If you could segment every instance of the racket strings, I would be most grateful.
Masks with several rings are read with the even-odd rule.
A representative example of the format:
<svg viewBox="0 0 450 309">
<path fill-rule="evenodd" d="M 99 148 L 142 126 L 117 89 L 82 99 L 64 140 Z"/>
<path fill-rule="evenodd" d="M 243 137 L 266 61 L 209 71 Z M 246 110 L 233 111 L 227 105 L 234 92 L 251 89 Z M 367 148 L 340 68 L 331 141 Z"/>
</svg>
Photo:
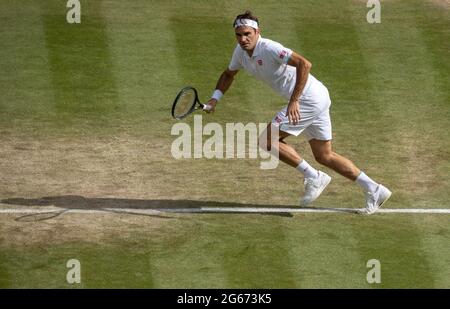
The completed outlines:
<svg viewBox="0 0 450 309">
<path fill-rule="evenodd" d="M 184 91 L 179 97 L 176 103 L 174 111 L 174 116 L 176 117 L 180 117 L 186 115 L 192 108 L 195 102 L 195 95 L 194 91 Z"/>
</svg>

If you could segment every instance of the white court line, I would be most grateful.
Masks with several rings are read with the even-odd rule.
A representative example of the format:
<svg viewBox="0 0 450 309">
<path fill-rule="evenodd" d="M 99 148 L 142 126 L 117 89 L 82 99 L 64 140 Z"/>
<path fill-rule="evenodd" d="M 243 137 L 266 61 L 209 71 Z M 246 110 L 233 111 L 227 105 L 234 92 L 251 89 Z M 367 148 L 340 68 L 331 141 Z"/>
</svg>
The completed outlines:
<svg viewBox="0 0 450 309">
<path fill-rule="evenodd" d="M 90 209 L 65 209 L 67 208 L 36 209 L 28 207 L 22 208 L 6 208 L 0 209 L 0 214 L 37 214 L 59 212 L 81 214 L 91 214 L 109 212 L 129 213 L 138 214 L 157 214 L 162 212 L 179 213 L 356 213 L 362 209 L 346 208 L 297 208 L 265 207 L 258 208 L 256 207 L 209 207 L 187 208 L 160 208 L 148 209 L 126 208 L 103 208 L 98 210 Z M 389 209 L 385 208 L 377 211 L 377 213 L 404 213 L 427 214 L 450 214 L 450 209 Z"/>
</svg>

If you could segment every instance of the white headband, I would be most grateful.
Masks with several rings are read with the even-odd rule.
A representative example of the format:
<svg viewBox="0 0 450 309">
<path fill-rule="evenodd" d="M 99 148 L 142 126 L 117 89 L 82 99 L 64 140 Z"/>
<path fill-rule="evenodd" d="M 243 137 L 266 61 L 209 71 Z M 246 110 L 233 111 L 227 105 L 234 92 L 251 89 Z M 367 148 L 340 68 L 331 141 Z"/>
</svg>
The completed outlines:
<svg viewBox="0 0 450 309">
<path fill-rule="evenodd" d="M 237 19 L 235 22 L 235 28 L 237 28 L 243 26 L 247 26 L 251 27 L 255 29 L 258 29 L 258 23 L 256 21 L 249 19 Z"/>
</svg>

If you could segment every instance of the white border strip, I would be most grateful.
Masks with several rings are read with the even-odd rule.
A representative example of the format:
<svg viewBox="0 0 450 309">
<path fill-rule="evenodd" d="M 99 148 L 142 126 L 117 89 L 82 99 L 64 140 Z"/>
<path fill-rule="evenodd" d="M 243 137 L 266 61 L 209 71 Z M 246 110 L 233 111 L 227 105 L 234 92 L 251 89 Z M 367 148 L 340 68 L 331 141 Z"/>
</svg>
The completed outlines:
<svg viewBox="0 0 450 309">
<path fill-rule="evenodd" d="M 345 208 L 300 208 L 259 207 L 210 207 L 188 208 L 161 208 L 149 209 L 127 208 L 104 208 L 96 210 L 92 209 L 68 209 L 62 208 L 42 209 L 38 209 L 27 207 L 22 208 L 0 208 L 0 214 L 45 214 L 62 212 L 66 213 L 85 214 L 92 214 L 110 212 L 141 214 L 156 214 L 164 212 L 177 213 L 358 213 L 363 209 Z M 375 213 L 396 213 L 403 214 L 407 213 L 424 214 L 450 214 L 450 209 L 380 209 Z"/>
</svg>

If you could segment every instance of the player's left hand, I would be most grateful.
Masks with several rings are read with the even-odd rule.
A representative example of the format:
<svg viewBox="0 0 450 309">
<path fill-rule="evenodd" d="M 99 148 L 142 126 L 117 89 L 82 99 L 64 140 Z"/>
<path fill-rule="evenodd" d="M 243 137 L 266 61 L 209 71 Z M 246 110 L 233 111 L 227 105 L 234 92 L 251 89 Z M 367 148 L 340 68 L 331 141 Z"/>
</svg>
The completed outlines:
<svg viewBox="0 0 450 309">
<path fill-rule="evenodd" d="M 299 103 L 298 101 L 292 102 L 293 101 L 289 102 L 287 109 L 287 115 L 289 120 L 289 124 L 293 125 L 297 125 L 299 123 L 301 116 L 299 110 Z"/>
</svg>

